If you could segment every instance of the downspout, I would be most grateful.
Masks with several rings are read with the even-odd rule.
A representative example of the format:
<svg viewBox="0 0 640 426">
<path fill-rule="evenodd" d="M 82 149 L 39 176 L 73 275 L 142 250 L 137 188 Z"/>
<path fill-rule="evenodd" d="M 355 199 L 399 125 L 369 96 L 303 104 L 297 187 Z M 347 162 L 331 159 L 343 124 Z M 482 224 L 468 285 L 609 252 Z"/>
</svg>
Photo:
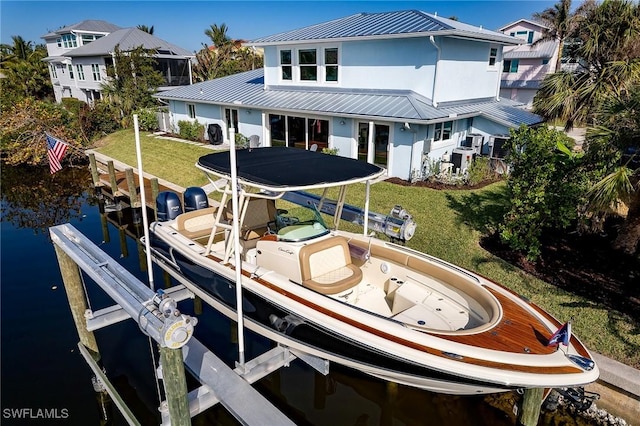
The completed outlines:
<svg viewBox="0 0 640 426">
<path fill-rule="evenodd" d="M 432 105 L 437 108 L 438 104 L 436 97 L 436 91 L 438 76 L 438 66 L 440 59 L 441 55 L 441 51 L 435 42 L 434 35 L 429 36 L 429 40 L 434 47 L 437 51 L 437 57 L 435 66 L 433 86 L 432 93 Z"/>
</svg>

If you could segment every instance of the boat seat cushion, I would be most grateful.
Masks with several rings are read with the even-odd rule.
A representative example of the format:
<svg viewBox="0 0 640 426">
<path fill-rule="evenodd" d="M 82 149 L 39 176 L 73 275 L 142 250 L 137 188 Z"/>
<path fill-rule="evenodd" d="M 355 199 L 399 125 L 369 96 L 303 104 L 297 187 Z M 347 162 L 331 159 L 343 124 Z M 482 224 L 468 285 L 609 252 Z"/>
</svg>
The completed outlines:
<svg viewBox="0 0 640 426">
<path fill-rule="evenodd" d="M 345 238 L 336 236 L 303 246 L 299 254 L 301 269 L 302 285 L 324 294 L 335 294 L 346 290 L 358 284 L 362 279 L 362 271 L 357 266 L 352 264 L 348 244 Z"/>
<path fill-rule="evenodd" d="M 210 207 L 192 211 L 179 215 L 176 219 L 176 230 L 186 237 L 193 239 L 201 238 L 210 234 L 215 221 L 215 218 L 217 207 Z"/>
<path fill-rule="evenodd" d="M 253 198 L 248 201 L 247 208 L 240 232 L 240 239 L 247 241 L 259 238 L 266 234 L 268 230 L 268 223 L 274 221 L 276 213 L 275 201 L 270 199 L 257 198 Z M 232 211 L 231 205 L 231 201 L 228 202 L 227 209 L 228 213 Z"/>
</svg>

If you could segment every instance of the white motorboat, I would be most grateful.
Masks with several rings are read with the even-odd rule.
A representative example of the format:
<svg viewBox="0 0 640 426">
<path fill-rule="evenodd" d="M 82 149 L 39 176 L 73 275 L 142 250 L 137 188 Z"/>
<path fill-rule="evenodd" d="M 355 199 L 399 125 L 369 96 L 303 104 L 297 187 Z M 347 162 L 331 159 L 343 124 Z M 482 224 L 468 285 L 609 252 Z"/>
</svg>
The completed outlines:
<svg viewBox="0 0 640 426">
<path fill-rule="evenodd" d="M 416 228 L 406 215 L 396 214 L 376 221 L 376 215 L 368 211 L 368 199 L 372 181 L 384 178 L 384 169 L 361 161 L 291 148 L 238 149 L 233 157 L 228 151 L 201 156 L 196 167 L 204 171 L 221 194 L 219 206 L 211 206 L 196 197 L 185 214 L 178 198 L 158 197 L 159 220 L 151 225 L 151 243 L 155 259 L 181 276 L 190 288 L 214 308 L 236 320 L 237 280 L 241 277 L 243 325 L 280 344 L 387 380 L 442 393 L 472 394 L 499 392 L 522 388 L 578 387 L 597 380 L 599 372 L 589 352 L 567 327 L 540 308 L 495 282 L 442 260 L 392 242 L 384 241 L 368 233 L 371 223 L 395 239 L 409 239 Z M 367 195 L 361 220 L 364 233 L 339 230 L 340 221 L 352 207 L 345 205 L 345 187 L 365 183 Z M 310 215 L 293 217 L 277 208 L 287 200 L 304 199 Z M 328 200 L 328 188 L 338 187 L 337 200 Z M 332 219 L 322 213 L 333 213 L 333 226 L 324 224 Z M 230 164 L 237 160 L 235 175 Z"/>
</svg>

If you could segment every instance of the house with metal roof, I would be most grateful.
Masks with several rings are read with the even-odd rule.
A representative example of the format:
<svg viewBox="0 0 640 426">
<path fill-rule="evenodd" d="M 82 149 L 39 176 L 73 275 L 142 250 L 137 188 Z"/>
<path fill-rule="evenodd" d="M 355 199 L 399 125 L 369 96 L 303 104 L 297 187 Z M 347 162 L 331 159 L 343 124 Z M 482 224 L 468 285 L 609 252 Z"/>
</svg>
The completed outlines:
<svg viewBox="0 0 640 426">
<path fill-rule="evenodd" d="M 238 132 L 259 137 L 261 146 L 289 146 L 304 149 L 336 149 L 340 155 L 385 166 L 390 176 L 408 179 L 422 171 L 426 163 L 443 159 L 454 162 L 454 169 L 464 169 L 472 155 L 490 155 L 494 136 L 508 134 L 510 128 L 541 123 L 541 117 L 525 111 L 520 103 L 499 96 L 504 47 L 518 45 L 522 41 L 512 36 L 414 10 L 393 12 L 363 13 L 253 40 L 248 45 L 264 49 L 265 68 L 161 92 L 155 96 L 168 102 L 172 124 L 176 130 L 180 120 L 197 120 L 200 124 L 220 126 L 226 142 Z"/>
<path fill-rule="evenodd" d="M 520 19 L 499 29 L 499 31 L 520 39 L 525 43 L 515 46 L 504 47 L 502 76 L 500 88 L 500 97 L 524 103 L 528 108 L 532 107 L 534 97 L 546 75 L 555 72 L 558 55 L 559 42 L 553 41 L 537 42 L 541 37 L 543 32 L 546 28 L 543 24 L 524 19 Z"/>
<path fill-rule="evenodd" d="M 195 56 L 192 52 L 170 43 L 136 28 L 123 28 L 105 21 L 97 20 L 86 20 L 40 36 L 45 40 L 49 55 L 44 59 L 49 65 L 50 75 L 56 99 L 59 103 L 63 97 L 73 97 L 90 103 L 101 97 L 101 86 L 107 74 L 107 67 L 113 64 L 113 56 L 116 45 L 122 51 L 129 51 L 141 46 L 146 49 L 155 50 L 156 68 L 164 76 L 166 84 L 158 90 L 165 90 L 178 86 L 191 84 L 191 59 Z"/>
</svg>

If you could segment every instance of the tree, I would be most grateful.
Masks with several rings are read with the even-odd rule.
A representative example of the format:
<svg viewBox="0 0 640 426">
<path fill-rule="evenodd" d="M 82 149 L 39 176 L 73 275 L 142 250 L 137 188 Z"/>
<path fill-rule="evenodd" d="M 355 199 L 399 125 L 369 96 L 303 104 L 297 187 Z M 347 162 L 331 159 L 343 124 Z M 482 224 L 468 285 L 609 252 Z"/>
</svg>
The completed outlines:
<svg viewBox="0 0 640 426">
<path fill-rule="evenodd" d="M 558 43 L 558 52 L 556 65 L 555 69 L 557 73 L 561 68 L 561 62 L 565 41 L 569 35 L 573 30 L 574 24 L 576 20 L 571 12 L 571 0 L 560 0 L 559 2 L 541 12 L 532 14 L 534 19 L 542 23 L 545 27 L 542 32 L 541 38 L 533 43 L 534 46 L 541 43 L 551 41 Z"/>
<path fill-rule="evenodd" d="M 53 94 L 53 89 L 51 84 L 47 65 L 43 60 L 47 55 L 46 48 L 42 45 L 35 45 L 19 36 L 12 36 L 13 44 L 0 44 L 0 71 L 4 76 L 0 81 L 1 107 L 6 108 L 25 97 L 31 97 L 37 99 L 51 98 Z"/>
<path fill-rule="evenodd" d="M 592 216 L 593 228 L 598 229 L 607 217 L 618 214 L 622 205 L 627 207 L 626 219 L 620 225 L 617 236 L 612 247 L 633 255 L 639 249 L 640 233 L 640 168 L 632 169 L 630 162 L 639 162 L 640 149 L 626 158 L 620 155 L 627 148 L 640 148 L 640 84 L 617 96 L 613 96 L 603 103 L 594 115 L 599 125 L 588 129 L 586 159 L 598 167 L 592 167 L 592 172 L 597 181 L 590 189 L 587 194 L 588 199 L 587 210 Z"/>
<path fill-rule="evenodd" d="M 546 76 L 533 102 L 534 111 L 549 120 L 558 119 L 564 121 L 566 129 L 571 129 L 575 123 L 587 123 L 591 121 L 593 112 L 602 101 L 612 94 L 620 93 L 635 84 L 640 75 L 640 37 L 640 5 L 628 0 L 606 0 L 598 5 L 589 2 L 584 4 L 571 31 L 571 37 L 579 41 L 576 51 L 580 59 L 580 66 L 574 71 L 562 71 Z"/>
<path fill-rule="evenodd" d="M 137 25 L 137 28 L 140 30 L 152 35 L 154 34 L 154 26 L 149 27 L 145 25 Z"/>
<path fill-rule="evenodd" d="M 511 130 L 511 137 L 507 143 L 508 155 L 507 160 L 511 166 L 511 171 L 507 181 L 511 204 L 500 230 L 501 239 L 513 249 L 523 252 L 532 261 L 540 255 L 540 238 L 545 230 L 560 230 L 568 228 L 578 216 L 576 206 L 580 203 L 585 191 L 586 183 L 580 168 L 581 158 L 572 153 L 567 147 L 571 140 L 562 133 L 547 127 L 529 128 L 523 125 L 517 130 Z"/>
<path fill-rule="evenodd" d="M 213 24 L 205 32 L 212 42 L 212 47 L 204 43 L 202 49 L 196 53 L 196 62 L 192 70 L 195 81 L 204 81 L 222 77 L 262 67 L 263 65 L 263 60 L 262 56 L 248 48 L 242 46 L 243 40 L 235 40 L 228 37 L 227 33 L 228 27 L 224 24 L 221 25 Z"/>
<path fill-rule="evenodd" d="M 119 111 L 124 127 L 128 127 L 133 113 L 137 110 L 156 106 L 157 102 L 152 96 L 165 81 L 161 73 L 155 69 L 156 60 L 152 56 L 156 51 L 145 49 L 141 46 L 130 51 L 124 52 L 116 45 L 113 55 L 114 61 L 113 66 L 107 69 L 108 79 L 102 86 L 104 95 Z"/>
<path fill-rule="evenodd" d="M 228 28 L 224 22 L 219 26 L 215 24 L 210 25 L 210 28 L 205 30 L 204 32 L 210 39 L 213 45 L 218 48 L 230 43 L 233 44 L 233 41 L 229 38 L 227 34 Z"/>
</svg>

